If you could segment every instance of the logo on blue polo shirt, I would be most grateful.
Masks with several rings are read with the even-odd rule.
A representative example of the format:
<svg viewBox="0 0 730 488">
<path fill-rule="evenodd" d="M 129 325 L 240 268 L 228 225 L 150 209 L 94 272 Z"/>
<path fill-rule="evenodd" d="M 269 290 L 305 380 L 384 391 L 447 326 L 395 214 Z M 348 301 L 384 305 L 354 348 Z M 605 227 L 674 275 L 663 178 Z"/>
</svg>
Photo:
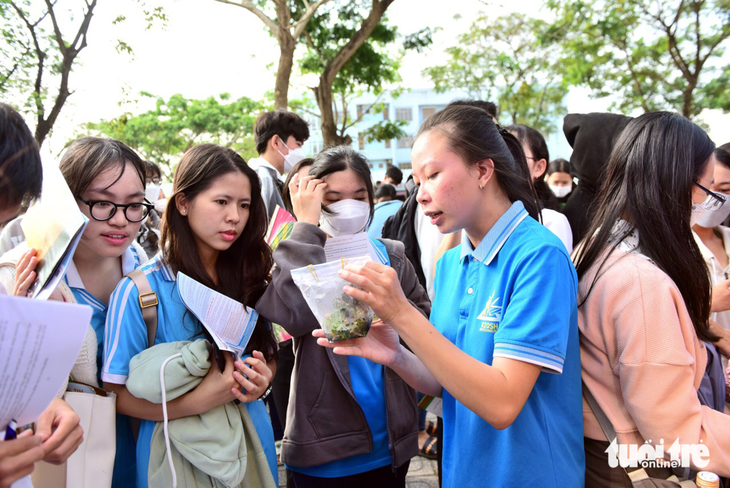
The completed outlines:
<svg viewBox="0 0 730 488">
<path fill-rule="evenodd" d="M 494 298 L 494 291 L 487 301 L 485 308 L 476 319 L 482 321 L 479 331 L 495 333 L 497 331 L 501 317 L 502 306 L 498 304 L 500 297 Z"/>
</svg>

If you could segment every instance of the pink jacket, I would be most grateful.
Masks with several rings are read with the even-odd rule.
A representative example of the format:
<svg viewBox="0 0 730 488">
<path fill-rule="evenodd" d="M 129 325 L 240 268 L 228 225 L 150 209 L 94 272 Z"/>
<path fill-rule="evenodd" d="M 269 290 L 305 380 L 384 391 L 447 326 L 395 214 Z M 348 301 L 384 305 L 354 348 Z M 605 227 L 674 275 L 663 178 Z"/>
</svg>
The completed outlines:
<svg viewBox="0 0 730 488">
<path fill-rule="evenodd" d="M 643 444 L 646 440 L 659 445 L 662 438 L 667 449 L 677 438 L 681 444 L 706 444 L 710 453 L 709 465 L 705 469 L 723 476 L 730 476 L 730 417 L 700 404 L 697 393 L 707 360 L 704 344 L 697 337 L 680 292 L 670 277 L 649 260 L 637 254 L 614 250 L 604 265 L 594 285 L 597 264 L 583 277 L 579 285 L 579 319 L 582 371 L 583 380 L 615 428 L 619 444 Z M 583 416 L 585 437 L 598 440 L 607 440 L 584 398 Z"/>
</svg>

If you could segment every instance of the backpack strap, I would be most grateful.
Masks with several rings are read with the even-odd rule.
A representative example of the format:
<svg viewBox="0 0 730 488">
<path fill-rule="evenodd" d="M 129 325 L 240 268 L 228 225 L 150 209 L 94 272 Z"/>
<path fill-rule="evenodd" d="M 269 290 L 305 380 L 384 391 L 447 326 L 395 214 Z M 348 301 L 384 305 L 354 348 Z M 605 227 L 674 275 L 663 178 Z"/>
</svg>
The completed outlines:
<svg viewBox="0 0 730 488">
<path fill-rule="evenodd" d="M 144 272 L 139 267 L 127 275 L 134 283 L 137 287 L 139 294 L 139 303 L 144 321 L 147 327 L 148 347 L 153 346 L 156 335 L 157 327 L 157 307 L 159 303 L 157 295 L 152 289 L 148 280 Z"/>
</svg>

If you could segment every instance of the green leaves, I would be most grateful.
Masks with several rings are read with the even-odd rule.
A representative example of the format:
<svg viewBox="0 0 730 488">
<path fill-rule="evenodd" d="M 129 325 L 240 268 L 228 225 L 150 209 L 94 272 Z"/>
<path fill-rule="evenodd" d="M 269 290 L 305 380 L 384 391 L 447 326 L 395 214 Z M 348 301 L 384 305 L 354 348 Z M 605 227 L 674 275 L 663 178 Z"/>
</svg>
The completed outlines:
<svg viewBox="0 0 730 488">
<path fill-rule="evenodd" d="M 154 109 L 138 115 L 126 114 L 111 120 L 85 124 L 85 128 L 88 134 L 104 135 L 120 140 L 136 150 L 146 158 L 168 168 L 171 175 L 173 161 L 177 161 L 187 149 L 198 143 L 213 143 L 231 147 L 236 150 L 246 159 L 256 155 L 253 139 L 253 125 L 258 112 L 272 108 L 268 104 L 243 97 L 228 103 L 231 95 L 223 93 L 218 97 L 211 97 L 202 100 L 188 99 L 179 94 L 173 95 L 167 100 L 157 97 Z M 143 91 L 142 96 L 156 98 Z"/>
<path fill-rule="evenodd" d="M 567 92 L 567 86 L 562 77 L 563 67 L 558 63 L 559 51 L 552 43 L 544 42 L 544 37 L 559 34 L 548 29 L 556 29 L 540 20 L 530 18 L 522 14 L 513 14 L 491 20 L 486 14 L 480 13 L 468 31 L 459 36 L 459 44 L 445 50 L 450 58 L 447 64 L 428 68 L 423 72 L 434 84 L 437 91 L 452 89 L 466 90 L 475 98 L 490 100 L 498 104 L 503 122 L 527 124 L 547 134 L 556 130 L 554 117 L 565 112 L 563 100 Z"/>
<path fill-rule="evenodd" d="M 556 15 L 557 21 L 545 32 L 545 40 L 559 46 L 562 52 L 560 63 L 566 69 L 566 82 L 591 88 L 595 96 L 612 96 L 616 98 L 613 108 L 626 113 L 636 109 L 647 111 L 664 109 L 679 112 L 688 117 L 695 117 L 703 108 L 727 106 L 724 91 L 720 88 L 730 65 L 723 63 L 722 54 L 730 33 L 730 3 L 726 0 L 600 0 L 593 2 L 574 0 L 550 0 L 547 5 Z"/>
</svg>

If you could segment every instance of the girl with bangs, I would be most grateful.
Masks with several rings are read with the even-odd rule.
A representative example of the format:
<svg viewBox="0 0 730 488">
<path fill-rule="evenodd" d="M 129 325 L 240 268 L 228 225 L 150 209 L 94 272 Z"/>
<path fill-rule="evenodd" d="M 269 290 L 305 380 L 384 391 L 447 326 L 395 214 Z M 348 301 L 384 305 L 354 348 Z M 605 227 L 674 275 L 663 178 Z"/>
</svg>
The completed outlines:
<svg viewBox="0 0 730 488">
<path fill-rule="evenodd" d="M 91 324 L 84 344 L 70 376 L 75 381 L 99 387 L 102 355 L 105 339 L 105 325 L 112 291 L 124 275 L 134 270 L 147 260 L 145 252 L 135 239 L 142 222 L 148 215 L 152 205 L 144 200 L 145 176 L 145 164 L 131 148 L 116 140 L 93 137 L 84 137 L 73 142 L 61 157 L 60 170 L 82 213 L 89 219 L 64 278 L 52 298 L 89 306 L 93 310 Z M 118 413 L 116 431 L 117 450 L 112 485 L 118 487 L 134 486 L 134 442 L 128 418 Z M 15 295 L 26 295 L 36 278 L 35 269 L 38 263 L 35 250 L 22 245 L 4 255 L 0 267 L 4 276 L 11 267 L 5 264 L 15 263 L 12 289 Z M 21 217 L 10 225 L 18 228 Z"/>
</svg>

